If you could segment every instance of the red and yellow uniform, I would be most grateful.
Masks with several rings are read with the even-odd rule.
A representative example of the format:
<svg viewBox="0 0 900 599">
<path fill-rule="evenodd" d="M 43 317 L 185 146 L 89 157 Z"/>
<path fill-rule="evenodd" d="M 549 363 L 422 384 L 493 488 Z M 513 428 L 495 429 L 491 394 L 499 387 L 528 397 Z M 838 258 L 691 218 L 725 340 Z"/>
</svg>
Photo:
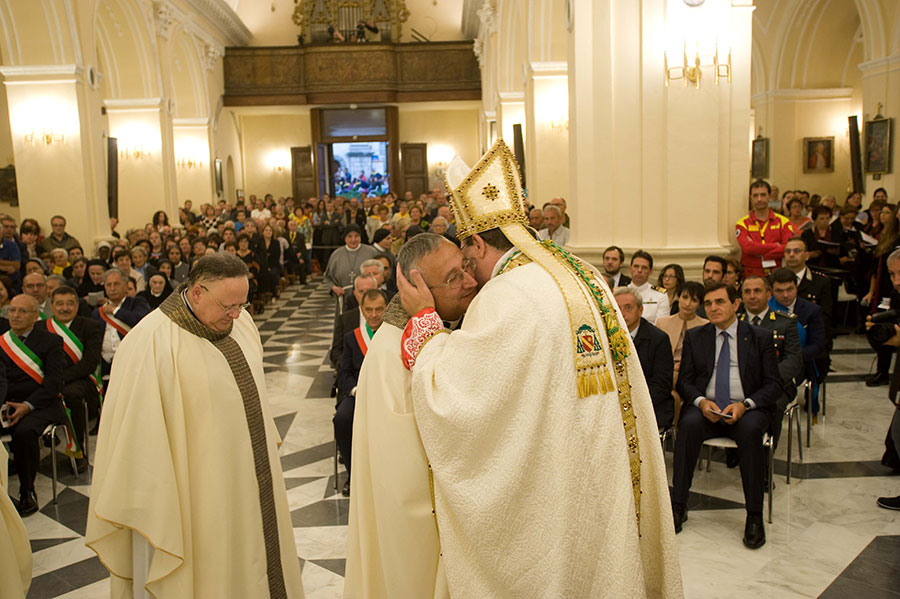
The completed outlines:
<svg viewBox="0 0 900 599">
<path fill-rule="evenodd" d="M 742 252 L 741 262 L 747 275 L 767 275 L 773 268 L 764 268 L 762 263 L 769 260 L 774 261 L 777 267 L 781 265 L 786 241 L 797 234 L 794 230 L 788 218 L 769 209 L 767 220 L 759 220 L 753 212 L 738 220 L 735 226 L 735 233 Z"/>
</svg>

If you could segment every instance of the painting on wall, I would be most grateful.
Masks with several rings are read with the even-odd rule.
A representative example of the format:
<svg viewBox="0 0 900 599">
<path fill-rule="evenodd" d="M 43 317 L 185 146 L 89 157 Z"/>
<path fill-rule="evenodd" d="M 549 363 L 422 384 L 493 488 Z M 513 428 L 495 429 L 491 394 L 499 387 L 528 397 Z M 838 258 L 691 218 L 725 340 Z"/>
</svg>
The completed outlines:
<svg viewBox="0 0 900 599">
<path fill-rule="evenodd" d="M 865 172 L 872 174 L 884 174 L 890 172 L 891 142 L 890 138 L 892 119 L 888 118 L 878 118 L 865 122 Z"/>
<path fill-rule="evenodd" d="M 769 139 L 767 138 L 759 137 L 752 141 L 751 177 L 755 179 L 761 179 L 769 176 L 769 164 L 768 153 Z"/>
<path fill-rule="evenodd" d="M 15 166 L 11 164 L 0 169 L 0 202 L 8 203 L 12 206 L 19 206 L 18 199 Z"/>
<path fill-rule="evenodd" d="M 834 136 L 829 137 L 803 138 L 803 144 L 804 154 L 803 161 L 803 172 L 812 174 L 825 173 L 830 173 L 834 171 Z"/>
</svg>

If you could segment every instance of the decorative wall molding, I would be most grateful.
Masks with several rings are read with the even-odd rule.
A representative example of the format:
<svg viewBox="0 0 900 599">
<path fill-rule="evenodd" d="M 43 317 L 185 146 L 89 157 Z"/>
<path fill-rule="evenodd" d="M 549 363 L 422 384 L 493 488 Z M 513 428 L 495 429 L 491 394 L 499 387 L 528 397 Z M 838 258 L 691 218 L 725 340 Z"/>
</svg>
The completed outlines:
<svg viewBox="0 0 900 599">
<path fill-rule="evenodd" d="M 277 47 L 227 48 L 224 59 L 225 105 L 252 105 L 369 102 L 394 102 L 442 100 L 476 100 L 481 98 L 481 76 L 470 42 L 435 42 L 403 44 L 365 44 Z"/>
<path fill-rule="evenodd" d="M 770 99 L 777 101 L 811 101 L 834 100 L 847 100 L 851 98 L 853 93 L 853 88 L 815 88 L 811 89 L 794 88 L 782 89 L 769 90 L 765 92 L 751 96 L 751 104 Z"/>
<path fill-rule="evenodd" d="M 165 39 L 169 39 L 172 27 L 176 20 L 175 12 L 170 4 L 164 0 L 158 0 L 154 2 L 154 9 L 153 13 L 156 30 L 157 35 Z"/>
<path fill-rule="evenodd" d="M 83 81 L 85 70 L 83 66 L 72 64 L 63 64 L 61 65 L 6 65 L 0 66 L 0 72 L 6 85 L 49 83 L 76 82 Z"/>
<path fill-rule="evenodd" d="M 208 19 L 224 34 L 227 44 L 237 46 L 243 46 L 250 42 L 252 34 L 230 6 L 223 0 L 184 0 L 187 4 Z"/>
<path fill-rule="evenodd" d="M 221 49 L 208 43 L 204 43 L 201 59 L 207 71 L 213 71 L 221 58 L 223 57 L 224 53 Z"/>
</svg>

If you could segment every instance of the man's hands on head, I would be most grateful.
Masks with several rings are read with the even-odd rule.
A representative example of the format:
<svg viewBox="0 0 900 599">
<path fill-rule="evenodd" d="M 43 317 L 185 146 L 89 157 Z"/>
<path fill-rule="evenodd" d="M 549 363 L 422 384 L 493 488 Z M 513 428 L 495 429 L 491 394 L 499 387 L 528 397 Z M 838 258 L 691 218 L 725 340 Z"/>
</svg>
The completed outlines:
<svg viewBox="0 0 900 599">
<path fill-rule="evenodd" d="M 426 308 L 434 308 L 435 304 L 433 296 L 424 279 L 419 271 L 414 269 L 410 271 L 410 277 L 411 281 L 404 276 L 399 265 L 396 270 L 398 290 L 402 305 L 408 314 L 414 315 Z"/>
</svg>

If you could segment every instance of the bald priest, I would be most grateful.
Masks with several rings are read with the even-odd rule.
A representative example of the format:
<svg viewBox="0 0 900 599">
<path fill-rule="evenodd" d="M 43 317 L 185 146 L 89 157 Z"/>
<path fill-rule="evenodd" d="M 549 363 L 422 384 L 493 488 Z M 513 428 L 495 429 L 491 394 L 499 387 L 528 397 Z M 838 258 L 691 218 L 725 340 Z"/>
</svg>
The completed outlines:
<svg viewBox="0 0 900 599">
<path fill-rule="evenodd" d="M 259 334 L 246 308 L 248 272 L 244 262 L 226 253 L 202 257 L 194 265 L 187 281 L 132 330 L 119 347 L 113 366 L 99 434 L 86 540 L 111 574 L 111 598 L 190 599 L 236 597 L 268 599 L 303 598 L 300 570 L 277 448 L 278 436 L 267 404 Z"/>
</svg>

